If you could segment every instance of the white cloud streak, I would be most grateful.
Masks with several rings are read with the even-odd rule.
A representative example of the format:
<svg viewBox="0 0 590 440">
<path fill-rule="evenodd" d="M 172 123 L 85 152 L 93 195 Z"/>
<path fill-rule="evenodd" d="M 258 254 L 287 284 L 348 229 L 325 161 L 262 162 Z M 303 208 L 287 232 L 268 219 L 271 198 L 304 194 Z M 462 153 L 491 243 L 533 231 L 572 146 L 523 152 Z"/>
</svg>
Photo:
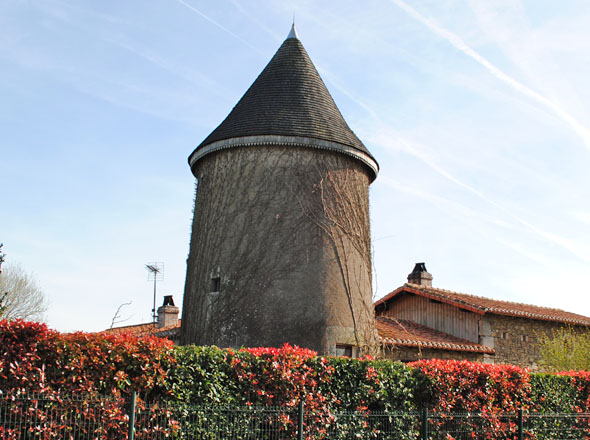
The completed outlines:
<svg viewBox="0 0 590 440">
<path fill-rule="evenodd" d="M 489 204 L 503 213 L 506 217 L 511 219 L 517 223 L 527 231 L 536 235 L 568 251 L 573 255 L 586 262 L 590 262 L 590 248 L 583 244 L 547 231 L 533 224 L 517 215 L 510 209 L 491 199 L 487 196 L 473 187 L 465 183 L 438 165 L 428 152 L 422 147 L 412 142 L 408 141 L 398 132 L 390 128 L 381 128 L 383 129 L 372 130 L 372 135 L 368 137 L 374 142 L 390 150 L 399 150 L 401 145 L 402 151 L 415 157 L 426 164 L 434 171 L 453 183 L 474 195 L 483 201 Z"/>
<path fill-rule="evenodd" d="M 249 47 L 261 55 L 265 56 L 267 55 L 256 47 L 251 44 L 247 41 L 224 26 L 211 18 L 196 8 L 189 4 L 183 0 L 176 0 L 181 4 L 192 11 L 200 16 L 212 24 L 225 32 L 241 42 Z"/>
<path fill-rule="evenodd" d="M 502 212 L 507 217 L 519 224 L 525 230 L 538 236 L 549 242 L 559 246 L 583 261 L 590 262 L 590 248 L 575 241 L 547 231 L 533 224 L 517 215 L 510 209 L 491 199 L 483 193 L 472 186 L 465 183 L 439 165 L 425 149 L 407 140 L 398 132 L 390 127 L 373 129 L 367 130 L 367 138 L 380 145 L 390 149 L 400 149 L 422 161 L 438 174 Z M 366 111 L 371 118 L 382 127 L 384 123 L 370 106 L 355 96 L 338 83 L 334 75 L 322 68 L 318 68 L 322 75 L 326 77 L 338 90 Z M 512 81 L 524 90 L 528 90 L 551 103 L 550 101 L 506 75 L 470 48 L 457 36 L 439 27 L 435 24 L 432 24 L 435 28 L 452 36 L 469 51 L 480 58 L 507 78 Z M 390 0 L 396 3 L 400 2 L 422 20 L 431 22 L 400 0 Z M 587 133 L 590 146 L 590 132 L 581 126 Z"/>
<path fill-rule="evenodd" d="M 533 90 L 515 79 L 504 72 L 464 42 L 462 38 L 450 31 L 440 26 L 432 20 L 422 15 L 417 11 L 402 0 L 389 0 L 394 4 L 403 10 L 415 19 L 423 24 L 433 32 L 446 40 L 454 47 L 458 50 L 471 58 L 481 65 L 495 77 L 508 85 L 517 91 L 545 106 L 559 118 L 566 123 L 581 137 L 584 142 L 586 147 L 590 150 L 590 130 L 579 122 L 567 112 L 554 102 L 543 95 Z"/>
<path fill-rule="evenodd" d="M 485 215 L 481 212 L 474 210 L 469 207 L 443 197 L 411 187 L 404 183 L 395 180 L 388 176 L 380 176 L 379 182 L 394 189 L 420 198 L 438 206 L 449 214 L 468 222 L 471 228 L 479 232 L 482 236 L 489 237 L 505 247 L 509 248 L 535 262 L 550 267 L 551 263 L 542 255 L 531 252 L 513 240 L 503 238 L 503 234 L 494 233 L 490 235 L 489 231 L 481 226 L 484 222 L 493 227 L 500 227 L 506 229 L 513 229 L 511 226 L 492 217 Z"/>
<path fill-rule="evenodd" d="M 467 184 L 439 165 L 435 159 L 422 147 L 408 140 L 400 133 L 390 127 L 384 128 L 384 123 L 371 106 L 351 93 L 337 81 L 335 75 L 324 69 L 317 67 L 321 74 L 327 78 L 333 86 L 366 111 L 370 117 L 379 127 L 367 130 L 367 137 L 375 143 L 389 149 L 400 149 L 420 160 L 441 176 L 502 212 L 505 216 L 518 224 L 525 230 L 536 235 L 553 244 L 557 245 L 583 261 L 590 262 L 590 248 L 575 241 L 545 230 L 516 215 L 512 210 L 491 199 L 483 193 L 472 186 Z M 536 99 L 551 107 L 559 108 L 547 99 L 518 82 L 501 71 L 466 45 L 459 37 L 433 23 L 400 0 L 390 0 L 399 5 L 436 32 L 450 41 L 457 48 L 486 66 L 492 73 L 497 72 L 497 78 L 507 82 L 518 90 L 526 94 L 533 94 Z M 582 131 L 577 133 L 587 136 L 587 145 L 590 146 L 590 131 L 578 124 Z M 578 123 L 566 113 L 561 112 L 573 121 Z"/>
</svg>

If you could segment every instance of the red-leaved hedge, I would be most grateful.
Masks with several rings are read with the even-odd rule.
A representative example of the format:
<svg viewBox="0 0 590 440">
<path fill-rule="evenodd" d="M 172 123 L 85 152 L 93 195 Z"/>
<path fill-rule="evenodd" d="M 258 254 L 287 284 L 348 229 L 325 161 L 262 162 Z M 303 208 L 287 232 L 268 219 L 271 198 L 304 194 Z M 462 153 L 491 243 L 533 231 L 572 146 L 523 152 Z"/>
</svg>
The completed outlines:
<svg viewBox="0 0 590 440">
<path fill-rule="evenodd" d="M 131 390 L 136 390 L 143 401 L 161 401 L 194 405 L 275 405 L 293 408 L 303 399 L 309 409 L 320 412 L 326 407 L 369 411 L 378 410 L 411 411 L 425 406 L 436 412 L 462 411 L 487 413 L 514 412 L 519 409 L 538 411 L 584 412 L 590 410 L 590 372 L 567 372 L 556 375 L 532 374 L 519 367 L 503 365 L 491 365 L 461 361 L 423 360 L 407 365 L 383 360 L 317 357 L 315 352 L 286 345 L 281 348 L 258 348 L 235 350 L 212 347 L 175 347 L 167 340 L 131 336 L 81 333 L 64 334 L 48 329 L 45 324 L 16 321 L 0 321 L 0 393 L 15 395 L 22 394 L 107 396 L 127 398 Z"/>
<path fill-rule="evenodd" d="M 137 390 L 143 399 L 159 398 L 168 392 L 165 380 L 168 371 L 175 362 L 170 341 L 154 337 L 140 338 L 129 335 L 114 335 L 83 333 L 64 334 L 48 329 L 45 324 L 26 322 L 19 320 L 10 321 L 2 320 L 0 324 L 0 391 L 13 394 L 35 393 L 40 394 L 47 393 L 101 395 L 119 396 L 126 393 L 131 389 Z"/>
<path fill-rule="evenodd" d="M 430 403 L 431 407 L 438 412 L 504 412 L 513 413 L 521 409 L 528 409 L 531 404 L 531 390 L 529 380 L 530 374 L 524 369 L 516 366 L 487 364 L 464 361 L 438 360 L 421 360 L 410 364 L 432 379 L 433 399 Z"/>
<path fill-rule="evenodd" d="M 44 324 L 25 322 L 20 320 L 8 321 L 0 321 L 0 404 L 5 412 L 3 422 L 0 426 L 0 437 L 4 439 L 18 439 L 30 436 L 39 438 L 125 438 L 128 428 L 127 406 L 131 389 L 139 393 L 138 408 L 146 409 L 145 401 L 162 398 L 170 393 L 166 380 L 167 374 L 175 362 L 170 341 L 157 338 L 140 338 L 128 336 L 80 333 L 64 334 L 50 330 Z M 157 429 L 164 435 L 173 434 L 173 428 Z M 147 411 L 146 418 L 157 416 Z M 30 426 L 25 425 L 25 420 L 34 421 Z M 34 406 L 26 399 L 33 398 Z"/>
</svg>

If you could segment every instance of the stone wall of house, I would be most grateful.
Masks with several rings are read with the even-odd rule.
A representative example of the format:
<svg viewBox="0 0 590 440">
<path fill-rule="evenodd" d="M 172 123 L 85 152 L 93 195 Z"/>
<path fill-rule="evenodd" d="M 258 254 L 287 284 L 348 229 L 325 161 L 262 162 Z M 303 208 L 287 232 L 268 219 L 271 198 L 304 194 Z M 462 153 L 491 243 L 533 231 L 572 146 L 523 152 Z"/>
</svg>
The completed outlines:
<svg viewBox="0 0 590 440">
<path fill-rule="evenodd" d="M 551 336 L 553 331 L 565 326 L 563 323 L 551 321 L 544 321 L 533 319 L 488 314 L 484 316 L 483 320 L 488 323 L 493 339 L 493 347 L 497 353 L 492 357 L 495 364 L 512 364 L 530 368 L 533 370 L 539 369 L 539 362 L 541 358 L 539 339 L 544 335 Z M 581 327 L 573 327 L 583 331 L 588 331 L 588 329 Z"/>
<path fill-rule="evenodd" d="M 383 357 L 390 360 L 396 361 L 409 362 L 424 359 L 464 360 L 475 362 L 482 362 L 484 359 L 484 354 L 475 352 L 457 351 L 445 350 L 428 348 L 410 347 L 397 346 L 395 347 L 386 347 L 383 351 Z"/>
<path fill-rule="evenodd" d="M 392 360 L 407 362 L 423 359 L 436 359 L 465 360 L 479 362 L 516 365 L 536 371 L 540 369 L 539 363 L 541 356 L 539 340 L 545 335 L 551 336 L 554 330 L 564 327 L 564 323 L 524 318 L 487 314 L 480 320 L 480 344 L 487 346 L 495 350 L 495 354 L 488 354 L 427 348 L 409 347 L 386 347 L 383 351 L 383 357 Z M 582 332 L 590 332 L 590 329 L 582 326 L 571 326 L 576 330 Z"/>
</svg>

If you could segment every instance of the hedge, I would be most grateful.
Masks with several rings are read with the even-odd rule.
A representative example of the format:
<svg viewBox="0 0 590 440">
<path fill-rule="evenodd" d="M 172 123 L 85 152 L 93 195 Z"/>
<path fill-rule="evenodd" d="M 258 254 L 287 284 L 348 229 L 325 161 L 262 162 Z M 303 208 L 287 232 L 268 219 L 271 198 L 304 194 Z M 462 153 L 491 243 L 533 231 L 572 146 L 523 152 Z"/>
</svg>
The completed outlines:
<svg viewBox="0 0 590 440">
<path fill-rule="evenodd" d="M 80 333 L 64 334 L 48 329 L 45 324 L 16 321 L 0 321 L 0 393 L 7 395 L 37 394 L 62 398 L 69 395 L 106 396 L 125 401 L 133 389 L 140 395 L 140 406 L 149 400 L 179 405 L 277 406 L 293 410 L 301 400 L 321 420 L 329 417 L 329 412 L 334 409 L 370 412 L 380 410 L 409 412 L 425 407 L 434 412 L 482 412 L 492 416 L 504 412 L 514 412 L 521 408 L 537 412 L 587 412 L 590 408 L 590 372 L 567 372 L 556 374 L 532 374 L 522 368 L 506 365 L 491 365 L 458 361 L 424 360 L 407 365 L 383 360 L 322 357 L 310 350 L 285 345 L 281 348 L 222 349 L 215 347 L 173 346 L 169 341 L 152 337 L 140 338 L 134 336 Z"/>
</svg>

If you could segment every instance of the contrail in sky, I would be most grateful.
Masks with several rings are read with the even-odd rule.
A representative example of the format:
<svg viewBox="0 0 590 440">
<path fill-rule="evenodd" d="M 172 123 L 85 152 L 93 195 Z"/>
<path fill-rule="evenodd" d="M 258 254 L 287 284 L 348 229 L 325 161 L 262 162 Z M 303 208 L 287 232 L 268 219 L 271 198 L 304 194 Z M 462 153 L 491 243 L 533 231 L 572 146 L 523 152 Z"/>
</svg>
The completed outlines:
<svg viewBox="0 0 590 440">
<path fill-rule="evenodd" d="M 444 38 L 457 49 L 477 62 L 485 68 L 494 76 L 507 84 L 519 92 L 533 99 L 547 107 L 558 117 L 568 124 L 583 140 L 587 148 L 590 149 L 590 130 L 579 122 L 564 110 L 552 101 L 539 93 L 531 89 L 505 73 L 496 66 L 465 43 L 459 36 L 440 26 L 432 20 L 422 15 L 417 11 L 402 0 L 389 0 L 394 4 L 398 6 L 415 19 L 423 24 L 436 34 Z"/>
<path fill-rule="evenodd" d="M 404 183 L 395 180 L 388 176 L 379 176 L 380 182 L 390 187 L 414 196 L 419 197 L 434 204 L 452 207 L 451 213 L 456 215 L 459 208 L 459 216 L 464 218 L 467 216 L 482 218 L 486 223 L 496 224 L 494 217 L 487 217 L 479 212 L 475 211 L 468 207 L 439 196 L 413 188 Z M 491 237 L 499 243 L 514 250 L 524 256 L 536 262 L 549 266 L 550 264 L 547 260 L 543 259 L 542 256 L 534 253 L 521 246 L 517 242 L 503 239 L 501 234 L 492 234 Z M 488 235 L 487 231 L 477 224 L 473 225 L 474 229 L 483 235 Z"/>
<path fill-rule="evenodd" d="M 508 217 L 512 219 L 529 231 L 567 250 L 572 254 L 586 262 L 590 262 L 590 247 L 584 245 L 575 241 L 547 231 L 529 222 L 518 215 L 512 210 L 491 199 L 475 188 L 463 182 L 437 164 L 429 154 L 423 151 L 418 144 L 408 141 L 399 133 L 389 127 L 384 130 L 373 130 L 373 135 L 367 137 L 376 143 L 386 148 L 398 149 L 400 145 L 403 151 L 412 155 L 426 164 L 436 172 L 455 184 L 463 188 L 477 197 L 501 211 Z M 383 175 L 379 178 L 383 180 Z"/>
<path fill-rule="evenodd" d="M 262 55 L 266 55 L 256 47 L 251 44 L 247 41 L 227 28 L 211 18 L 183 0 L 177 0 L 178 2 L 197 14 L 217 27 L 248 46 L 257 52 Z"/>
</svg>

